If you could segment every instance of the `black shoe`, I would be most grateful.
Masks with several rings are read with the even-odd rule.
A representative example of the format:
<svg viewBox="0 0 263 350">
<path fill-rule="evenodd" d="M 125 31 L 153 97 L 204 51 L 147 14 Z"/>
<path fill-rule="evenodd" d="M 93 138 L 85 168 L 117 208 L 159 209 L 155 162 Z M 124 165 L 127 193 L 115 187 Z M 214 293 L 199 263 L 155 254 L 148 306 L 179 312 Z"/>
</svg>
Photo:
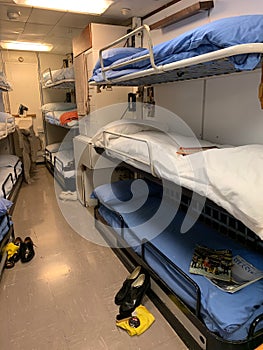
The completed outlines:
<svg viewBox="0 0 263 350">
<path fill-rule="evenodd" d="M 15 266 L 15 262 L 13 256 L 10 256 L 12 257 L 6 259 L 5 263 L 5 267 L 6 269 L 10 269 L 14 267 Z"/>
<path fill-rule="evenodd" d="M 33 242 L 30 237 L 26 237 L 24 241 L 21 246 L 20 250 L 21 262 L 24 263 L 31 261 L 35 254 L 34 250 L 34 246 Z"/>
<path fill-rule="evenodd" d="M 20 237 L 16 237 L 13 243 L 19 247 L 18 251 L 13 255 L 13 258 L 15 263 L 18 262 L 21 257 L 21 247 L 23 244 L 23 242 L 21 238 Z"/>
<path fill-rule="evenodd" d="M 123 284 L 121 288 L 117 293 L 115 297 L 115 304 L 117 305 L 121 305 L 126 295 L 129 290 L 131 285 L 136 279 L 142 271 L 142 267 L 141 266 L 137 266 L 133 271 L 126 279 Z"/>
<path fill-rule="evenodd" d="M 132 282 L 131 286 L 124 299 L 120 307 L 120 314 L 125 314 L 129 312 L 132 313 L 136 308 L 138 306 L 142 303 L 142 300 L 146 292 L 150 286 L 150 276 L 146 273 L 142 273 L 144 274 L 140 274 L 136 280 Z"/>
</svg>

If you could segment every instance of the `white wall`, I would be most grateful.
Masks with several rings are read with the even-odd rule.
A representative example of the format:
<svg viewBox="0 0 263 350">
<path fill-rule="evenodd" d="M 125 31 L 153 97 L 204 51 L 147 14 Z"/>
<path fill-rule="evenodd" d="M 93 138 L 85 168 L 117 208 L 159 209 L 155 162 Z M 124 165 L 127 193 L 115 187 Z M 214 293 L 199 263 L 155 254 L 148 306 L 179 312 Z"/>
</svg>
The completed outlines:
<svg viewBox="0 0 263 350">
<path fill-rule="evenodd" d="M 66 97 L 65 90 L 53 89 L 47 89 L 42 91 L 40 84 L 40 73 L 49 67 L 52 69 L 58 69 L 62 67 L 64 56 L 45 53 L 41 53 L 38 55 L 34 52 L 3 50 L 2 53 L 2 61 L 3 69 L 5 70 L 8 81 L 10 81 L 13 90 L 8 93 L 10 102 L 11 112 L 13 114 L 17 114 L 19 106 L 21 103 L 29 108 L 28 113 L 32 114 L 36 114 L 36 119 L 34 122 L 35 131 L 43 128 L 41 106 L 44 103 L 60 101 L 64 101 Z"/>
<path fill-rule="evenodd" d="M 258 98 L 258 88 L 260 81 L 261 70 L 257 70 L 249 73 L 241 73 L 225 76 L 174 83 L 155 85 L 155 94 L 156 104 L 167 108 L 182 118 L 192 129 L 198 136 L 203 132 L 204 138 L 213 141 L 237 145 L 252 143 L 263 143 L 263 115 Z M 154 44 L 168 40 L 186 31 L 209 22 L 221 18 L 249 14 L 263 14 L 263 0 L 214 0 L 214 8 L 208 12 L 198 14 L 162 29 L 152 31 Z M 147 19 L 144 23 L 151 24 L 195 2 L 194 0 L 185 0 L 168 8 L 164 12 Z M 203 94 L 205 88 L 205 94 Z"/>
</svg>

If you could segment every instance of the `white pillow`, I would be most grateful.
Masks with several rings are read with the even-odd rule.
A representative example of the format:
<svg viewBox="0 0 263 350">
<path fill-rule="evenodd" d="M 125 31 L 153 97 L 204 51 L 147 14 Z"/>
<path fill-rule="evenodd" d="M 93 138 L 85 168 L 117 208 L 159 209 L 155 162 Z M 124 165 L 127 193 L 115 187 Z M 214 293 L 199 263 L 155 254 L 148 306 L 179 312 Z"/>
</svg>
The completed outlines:
<svg viewBox="0 0 263 350">
<path fill-rule="evenodd" d="M 52 103 L 48 103 L 41 106 L 41 110 L 44 111 L 64 111 L 74 109 L 78 108 L 77 107 L 75 103 L 59 102 L 54 102 Z"/>
</svg>

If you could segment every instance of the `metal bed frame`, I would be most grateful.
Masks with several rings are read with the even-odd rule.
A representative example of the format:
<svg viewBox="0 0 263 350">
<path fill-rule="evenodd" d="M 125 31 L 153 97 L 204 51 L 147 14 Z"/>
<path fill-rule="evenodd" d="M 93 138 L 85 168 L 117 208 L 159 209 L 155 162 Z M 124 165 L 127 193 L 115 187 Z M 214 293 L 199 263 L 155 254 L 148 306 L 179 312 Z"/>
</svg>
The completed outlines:
<svg viewBox="0 0 263 350">
<path fill-rule="evenodd" d="M 75 177 L 66 178 L 63 175 L 58 169 L 59 168 L 55 165 L 58 163 L 61 169 L 66 171 L 75 170 L 75 167 L 74 162 L 69 166 L 64 167 L 64 166 L 61 160 L 56 156 L 54 156 L 54 161 L 52 161 L 52 152 L 51 152 L 46 149 L 45 152 L 45 163 L 47 168 L 52 175 L 60 185 L 64 191 L 65 190 L 75 191 L 76 189 Z"/>
<path fill-rule="evenodd" d="M 7 120 L 9 118 L 6 118 L 5 125 L 5 129 L 4 131 L 0 131 L 0 140 L 6 138 L 7 136 L 15 131 L 15 121 L 11 122 L 13 123 L 8 123 Z"/>
<path fill-rule="evenodd" d="M 14 203 L 10 209 L 9 212 L 11 215 L 14 209 L 17 196 L 23 180 L 23 168 L 20 174 L 18 174 L 17 167 L 20 161 L 21 160 L 18 160 L 15 165 L 14 168 L 15 178 L 13 178 L 13 176 L 10 172 L 9 174 L 5 180 L 2 185 L 2 190 L 4 197 L 5 198 L 13 202 Z M 9 181 L 11 181 L 13 185 L 11 190 L 9 193 L 6 189 L 6 186 Z"/>
<path fill-rule="evenodd" d="M 103 79 L 102 82 L 91 81 L 89 85 L 95 85 L 99 86 L 106 85 L 129 86 L 148 85 L 194 79 L 239 72 L 229 60 L 228 58 L 232 56 L 243 54 L 258 53 L 263 54 L 263 43 L 255 43 L 241 44 L 208 53 L 185 59 L 179 61 L 158 66 L 155 63 L 152 40 L 149 26 L 145 24 L 132 31 L 124 36 L 104 47 L 99 52 L 99 57 Z M 145 36 L 149 53 L 143 56 L 125 62 L 104 67 L 103 59 L 102 55 L 104 51 L 122 42 L 139 33 Z M 124 67 L 129 64 L 144 60 L 150 59 L 151 68 L 143 70 L 139 72 L 132 73 L 116 78 L 111 79 L 106 77 L 106 72 L 113 69 Z M 255 68 L 261 68 L 260 64 Z"/>
<path fill-rule="evenodd" d="M 70 78 L 66 79 L 58 80 L 60 81 L 55 81 L 52 75 L 52 70 L 49 68 L 48 68 L 42 72 L 42 77 L 45 73 L 49 75 L 49 80 L 50 78 L 51 83 L 47 84 L 42 80 L 42 88 L 46 89 L 48 88 L 67 89 L 74 89 L 75 85 L 75 79 Z"/>
<path fill-rule="evenodd" d="M 131 248 L 127 247 L 121 231 L 125 227 L 125 223 L 120 213 L 115 213 L 118 217 L 120 221 L 121 234 L 118 234 L 105 220 L 100 214 L 98 209 L 101 204 L 98 201 L 98 205 L 94 208 L 95 226 L 102 235 L 106 242 L 111 246 L 117 246 L 122 248 L 112 248 L 115 253 L 129 271 L 133 270 L 135 266 L 142 265 L 149 273 L 151 277 L 151 288 L 148 295 L 158 308 L 170 324 L 190 349 L 197 350 L 213 349 L 214 350 L 241 350 L 246 349 L 253 350 L 263 342 L 263 326 L 257 333 L 255 330 L 256 326 L 263 321 L 263 313 L 253 320 L 250 326 L 247 339 L 240 341 L 227 341 L 209 331 L 200 319 L 200 291 L 198 285 L 177 266 L 167 258 L 155 247 L 148 241 L 142 241 L 142 256 L 140 256 Z M 263 243 L 256 234 L 251 231 L 231 215 L 211 201 L 207 200 L 199 219 L 206 224 L 217 229 L 221 233 L 239 241 L 246 246 L 252 247 L 256 250 L 263 253 Z M 196 306 L 193 310 L 187 306 L 151 268 L 145 261 L 144 256 L 145 250 L 150 246 L 169 264 L 178 272 L 182 279 L 187 280 L 195 291 L 196 295 Z M 183 194 L 179 200 L 181 210 L 186 211 L 191 201 L 192 191 L 183 188 Z M 139 174 L 141 178 L 146 178 L 156 182 L 160 183 L 160 180 L 145 172 L 126 164 L 124 164 L 129 170 Z"/>
</svg>

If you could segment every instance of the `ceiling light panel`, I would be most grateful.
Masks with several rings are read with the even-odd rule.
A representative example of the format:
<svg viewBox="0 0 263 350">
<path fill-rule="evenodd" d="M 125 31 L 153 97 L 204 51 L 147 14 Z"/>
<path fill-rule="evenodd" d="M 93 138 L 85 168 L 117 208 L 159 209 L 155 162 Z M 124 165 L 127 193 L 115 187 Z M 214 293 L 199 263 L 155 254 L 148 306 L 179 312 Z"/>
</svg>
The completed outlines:
<svg viewBox="0 0 263 350">
<path fill-rule="evenodd" d="M 0 45 L 3 49 L 16 50 L 21 51 L 19 50 L 26 51 L 34 51 L 38 52 L 43 51 L 51 51 L 53 47 L 52 45 L 48 44 L 37 43 L 29 42 L 22 42 L 16 41 L 12 42 L 2 41 L 1 40 Z"/>
<path fill-rule="evenodd" d="M 106 11 L 106 9 L 114 2 L 111 0 L 84 0 L 72 1 L 68 2 L 59 0 L 14 0 L 15 3 L 19 5 L 31 6 L 33 7 L 46 9 L 59 11 L 70 12 L 82 13 L 89 14 L 101 14 Z"/>
</svg>

